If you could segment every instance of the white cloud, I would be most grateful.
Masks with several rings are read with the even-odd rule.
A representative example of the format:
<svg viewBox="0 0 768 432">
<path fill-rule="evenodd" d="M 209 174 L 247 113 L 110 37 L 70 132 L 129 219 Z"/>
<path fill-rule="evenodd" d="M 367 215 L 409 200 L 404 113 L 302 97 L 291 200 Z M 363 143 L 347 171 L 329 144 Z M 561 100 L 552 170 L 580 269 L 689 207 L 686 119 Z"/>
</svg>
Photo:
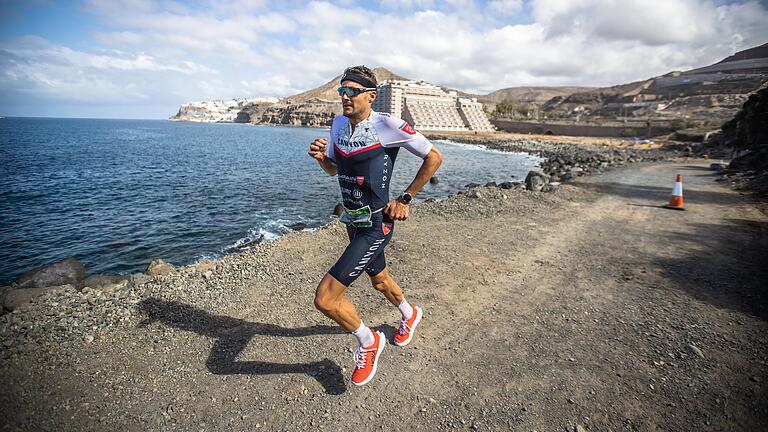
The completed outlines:
<svg viewBox="0 0 768 432">
<path fill-rule="evenodd" d="M 497 13 L 504 15 L 515 15 L 519 13 L 523 7 L 523 0 L 494 0 L 489 2 L 488 6 L 491 11 Z"/>
<path fill-rule="evenodd" d="M 285 96 L 322 84 L 352 63 L 386 67 L 399 74 L 469 91 L 484 92 L 518 85 L 610 85 L 643 79 L 673 70 L 701 66 L 731 55 L 732 51 L 765 43 L 768 38 L 768 12 L 763 4 L 755 1 L 725 4 L 713 1 L 675 0 L 529 0 L 494 0 L 485 4 L 469 0 L 438 2 L 426 0 L 382 0 L 379 11 L 349 0 L 280 3 L 276 8 L 263 2 L 210 0 L 202 5 L 138 0 L 87 0 L 87 10 L 101 18 L 101 31 L 93 34 L 90 49 L 75 48 L 33 37 L 4 41 L 0 55 L 0 89 L 64 100 L 68 97 L 113 101 L 147 100 L 166 105 L 162 112 L 174 112 L 178 103 L 206 98 Z"/>
</svg>

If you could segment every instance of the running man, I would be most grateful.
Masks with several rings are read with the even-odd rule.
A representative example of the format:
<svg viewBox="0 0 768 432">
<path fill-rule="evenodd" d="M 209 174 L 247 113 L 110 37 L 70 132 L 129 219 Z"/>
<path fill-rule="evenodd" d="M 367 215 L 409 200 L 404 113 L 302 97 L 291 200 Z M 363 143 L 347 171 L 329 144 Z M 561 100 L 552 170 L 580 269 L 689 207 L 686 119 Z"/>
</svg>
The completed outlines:
<svg viewBox="0 0 768 432">
<path fill-rule="evenodd" d="M 346 225 L 350 243 L 336 263 L 323 278 L 317 288 L 314 301 L 316 308 L 355 336 L 359 344 L 355 357 L 355 367 L 351 380 L 354 385 L 365 385 L 375 376 L 379 357 L 386 344 L 385 335 L 366 326 L 345 294 L 346 289 L 363 271 L 369 275 L 373 288 L 381 292 L 402 313 L 394 343 L 402 348 L 411 342 L 416 328 L 423 316 L 422 309 L 407 302 L 400 287 L 392 278 L 386 265 L 384 249 L 393 235 L 394 221 L 404 221 L 409 217 L 409 202 L 431 178 L 442 162 L 442 155 L 426 138 L 401 119 L 373 111 L 372 104 L 376 97 L 377 80 L 373 72 L 365 66 L 356 66 L 344 70 L 338 90 L 343 106 L 343 114 L 334 118 L 330 134 L 330 142 L 320 137 L 311 143 L 308 154 L 315 159 L 326 173 L 338 176 L 345 210 L 340 219 Z M 398 198 L 390 200 L 389 185 L 396 157 L 401 146 L 421 158 L 423 162 L 414 179 Z"/>
</svg>

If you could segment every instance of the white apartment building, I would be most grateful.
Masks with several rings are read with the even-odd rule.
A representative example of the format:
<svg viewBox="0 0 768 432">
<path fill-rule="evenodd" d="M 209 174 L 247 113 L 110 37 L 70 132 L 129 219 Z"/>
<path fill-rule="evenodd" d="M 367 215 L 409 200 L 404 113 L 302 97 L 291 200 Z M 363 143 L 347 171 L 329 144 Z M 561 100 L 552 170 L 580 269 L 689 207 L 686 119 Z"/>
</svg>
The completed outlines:
<svg viewBox="0 0 768 432">
<path fill-rule="evenodd" d="M 423 81 L 402 81 L 393 80 L 384 82 L 377 87 L 377 97 L 373 105 L 374 111 L 385 112 L 402 118 L 418 130 L 427 131 L 490 131 L 494 129 L 482 110 L 482 104 L 473 99 L 461 98 L 453 91 L 447 93 L 438 87 Z"/>
<path fill-rule="evenodd" d="M 274 103 L 279 100 L 275 98 L 251 98 L 249 99 L 239 99 L 221 100 L 199 101 L 182 104 L 178 114 L 170 119 L 198 122 L 233 122 L 242 108 L 247 104 L 254 103 Z"/>
<path fill-rule="evenodd" d="M 474 98 L 466 98 L 460 97 L 457 102 L 458 110 L 462 119 L 469 129 L 475 131 L 493 131 L 494 129 L 488 118 L 483 110 L 483 105 Z"/>
</svg>

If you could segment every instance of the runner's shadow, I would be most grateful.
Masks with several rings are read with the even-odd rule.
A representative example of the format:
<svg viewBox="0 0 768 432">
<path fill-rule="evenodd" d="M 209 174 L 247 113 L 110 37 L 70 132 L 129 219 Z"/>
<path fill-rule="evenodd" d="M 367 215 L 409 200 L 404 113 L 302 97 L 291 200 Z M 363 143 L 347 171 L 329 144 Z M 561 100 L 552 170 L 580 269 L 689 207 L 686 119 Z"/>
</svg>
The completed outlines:
<svg viewBox="0 0 768 432">
<path fill-rule="evenodd" d="M 308 363 L 279 363 L 259 361 L 238 361 L 237 358 L 255 335 L 286 337 L 300 337 L 325 334 L 340 334 L 344 332 L 340 327 L 321 325 L 295 328 L 288 328 L 266 323 L 255 323 L 230 317 L 212 314 L 204 310 L 175 301 L 167 301 L 155 298 L 150 298 L 140 302 L 139 307 L 148 317 L 139 325 L 147 325 L 155 321 L 159 321 L 168 326 L 217 339 L 210 352 L 206 365 L 213 374 L 246 374 L 259 375 L 301 373 L 309 375 L 320 383 L 328 394 L 338 395 L 346 392 L 346 384 L 340 367 L 329 359 Z"/>
<path fill-rule="evenodd" d="M 375 328 L 378 330 L 382 332 L 390 343 L 390 344 L 394 345 L 394 337 L 396 333 L 397 329 L 394 327 L 388 324 L 383 324 Z"/>
</svg>

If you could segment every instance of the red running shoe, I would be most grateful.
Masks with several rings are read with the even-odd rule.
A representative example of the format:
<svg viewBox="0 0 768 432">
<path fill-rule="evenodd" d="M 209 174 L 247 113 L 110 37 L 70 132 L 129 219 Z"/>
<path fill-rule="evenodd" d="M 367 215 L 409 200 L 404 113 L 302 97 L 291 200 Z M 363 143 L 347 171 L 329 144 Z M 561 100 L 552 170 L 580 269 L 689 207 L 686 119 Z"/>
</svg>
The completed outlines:
<svg viewBox="0 0 768 432">
<path fill-rule="evenodd" d="M 414 312 L 409 320 L 400 319 L 400 325 L 396 334 L 395 333 L 394 342 L 396 346 L 404 347 L 410 343 L 417 325 L 419 324 L 423 316 L 423 312 L 421 308 L 417 306 L 413 306 Z"/>
<path fill-rule="evenodd" d="M 352 375 L 351 382 L 358 387 L 366 384 L 371 381 L 377 371 L 378 359 L 386 344 L 386 339 L 382 333 L 378 331 L 373 331 L 374 343 L 366 347 L 358 347 L 355 353 L 355 361 L 356 365 Z"/>
</svg>

